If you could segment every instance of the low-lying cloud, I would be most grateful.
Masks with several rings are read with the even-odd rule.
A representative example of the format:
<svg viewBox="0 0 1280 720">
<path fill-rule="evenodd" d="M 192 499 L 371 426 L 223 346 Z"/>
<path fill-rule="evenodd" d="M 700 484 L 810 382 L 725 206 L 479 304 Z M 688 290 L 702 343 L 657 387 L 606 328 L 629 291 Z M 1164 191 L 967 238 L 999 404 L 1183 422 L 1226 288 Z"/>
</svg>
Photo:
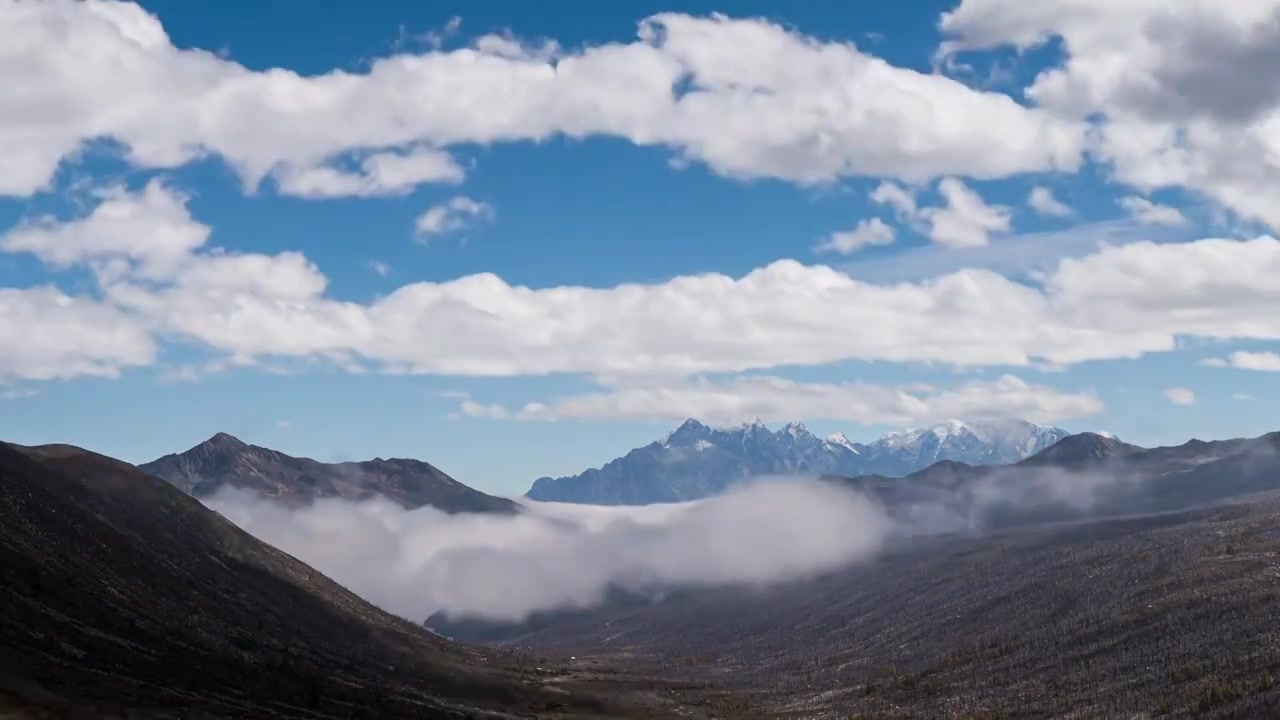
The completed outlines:
<svg viewBox="0 0 1280 720">
<path fill-rule="evenodd" d="M 724 496 L 690 503 L 620 508 L 529 502 L 527 512 L 514 516 L 479 514 L 449 515 L 429 507 L 409 511 L 383 498 L 359 502 L 324 498 L 305 508 L 288 508 L 242 491 L 224 491 L 205 503 L 255 536 L 299 558 L 384 609 L 418 621 L 443 610 L 449 617 L 518 622 L 539 611 L 596 606 L 612 588 L 640 591 L 679 587 L 785 582 L 833 570 L 876 554 L 892 532 L 893 524 L 883 509 L 862 495 L 830 484 L 808 481 L 755 483 Z"/>
<path fill-rule="evenodd" d="M 1236 455 L 1228 451 L 1230 486 L 1207 484 L 1200 478 L 1167 472 L 1176 465 L 1137 466 L 1119 458 L 1080 468 L 1045 466 L 976 467 L 940 464 L 906 479 L 875 477 L 826 481 L 773 478 L 747 483 L 724 495 L 689 503 L 613 507 L 525 501 L 526 511 L 518 515 L 446 514 L 430 507 L 408 510 L 384 498 L 364 501 L 324 499 L 304 508 L 288 507 L 243 491 L 225 490 L 205 503 L 259 538 L 299 558 L 386 610 L 419 621 L 441 612 L 450 618 L 518 623 L 539 612 L 587 608 L 603 603 L 614 589 L 653 595 L 671 589 L 730 585 L 759 586 L 803 579 L 865 561 L 896 544 L 949 534 L 967 534 L 1047 522 L 1178 509 L 1272 487 L 1273 450 L 1268 446 Z"/>
</svg>

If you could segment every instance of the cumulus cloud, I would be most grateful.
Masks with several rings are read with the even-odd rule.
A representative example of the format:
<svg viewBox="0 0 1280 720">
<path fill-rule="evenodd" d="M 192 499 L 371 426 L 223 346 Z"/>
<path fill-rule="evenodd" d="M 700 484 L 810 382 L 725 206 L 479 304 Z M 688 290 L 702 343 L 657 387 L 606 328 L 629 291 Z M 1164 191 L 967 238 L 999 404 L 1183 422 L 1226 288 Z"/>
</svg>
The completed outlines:
<svg viewBox="0 0 1280 720">
<path fill-rule="evenodd" d="M 850 175 L 875 175 L 920 180 L 951 173 L 993 178 L 1012 174 L 1077 167 L 1084 144 L 1084 124 L 1025 107 L 1004 94 L 975 90 L 947 77 L 895 67 L 848 44 L 815 40 L 764 20 L 662 13 L 640 21 L 636 40 L 565 51 L 553 43 L 527 44 L 516 38 L 487 36 L 454 51 L 407 52 L 375 60 L 365 72 L 334 71 L 306 76 L 281 68 L 254 70 L 210 52 L 175 47 L 158 19 L 136 4 L 61 0 L 33 3 L 0 2 L 0 34 L 10 39 L 0 69 L 11 89 L 0 101 L 0 151 L 6 159 L 0 194 L 26 195 L 48 186 L 60 164 L 92 139 L 107 138 L 122 146 L 127 161 L 142 167 L 171 168 L 208 154 L 226 159 L 250 189 L 274 175 L 283 191 L 309 196 L 397 192 L 415 181 L 452 181 L 459 172 L 440 154 L 451 146 L 600 135 L 622 138 L 639 145 L 664 147 L 730 177 L 772 177 L 811 184 Z M 352 156 L 367 153 L 401 167 L 342 169 Z M 65 47 L 102 62 L 70 62 Z"/>
<path fill-rule="evenodd" d="M 1208 358 L 1200 362 L 1204 366 L 1221 368 L 1230 367 L 1249 370 L 1273 372 L 1280 372 L 1280 354 L 1267 351 L 1258 352 L 1242 351 L 1232 352 L 1227 358 Z"/>
<path fill-rule="evenodd" d="M 1165 396 L 1172 404 L 1186 406 L 1195 404 L 1197 398 L 1194 392 L 1189 389 L 1181 387 L 1170 387 L 1163 392 Z"/>
<path fill-rule="evenodd" d="M 0 247 L 94 267 L 101 298 L 89 299 L 51 290 L 8 289 L 0 320 L 15 340 L 6 344 L 4 372 L 17 377 L 116 372 L 119 368 L 152 362 L 157 341 L 192 343 L 238 364 L 287 359 L 322 359 L 353 370 L 492 376 L 586 373 L 601 376 L 685 376 L 859 360 L 941 363 L 957 367 L 1059 365 L 1172 351 L 1180 338 L 1279 340 L 1280 241 L 1266 236 L 1248 240 L 1207 239 L 1180 244 L 1132 243 L 1065 260 L 1027 284 L 987 270 L 963 270 L 915 282 L 875 283 L 858 280 L 829 267 L 781 260 L 737 277 L 711 273 L 612 287 L 561 286 L 544 288 L 514 286 L 488 272 L 441 282 L 411 282 L 369 302 L 345 301 L 328 295 L 328 278 L 301 252 L 237 253 L 203 247 L 179 254 L 208 233 L 173 190 L 154 184 L 140 193 L 111 196 L 103 204 L 129 210 L 120 216 L 96 209 L 83 218 L 27 224 L 0 237 Z M 54 371 L 25 359 L 38 347 Z"/>
<path fill-rule="evenodd" d="M 938 191 L 944 201 L 942 206 L 919 207 L 915 193 L 895 183 L 883 182 L 870 193 L 871 202 L 891 207 L 900 221 L 907 223 L 916 231 L 926 235 L 934 242 L 946 246 L 960 248 L 973 248 L 987 245 L 991 234 L 1008 231 L 1011 225 L 1011 213 L 1007 207 L 987 204 L 982 197 L 957 178 L 949 177 L 938 182 Z"/>
<path fill-rule="evenodd" d="M 210 233 L 210 228 L 193 220 L 186 209 L 187 197 L 154 179 L 141 192 L 131 193 L 118 186 L 102 192 L 103 200 L 86 217 L 63 221 L 50 217 L 43 217 L 19 225 L 0 236 L 0 249 L 9 252 L 28 252 L 57 269 L 92 262 L 105 271 L 122 263 L 134 264 L 148 278 L 162 277 L 172 272 L 189 257 L 191 252 L 205 243 Z"/>
<path fill-rule="evenodd" d="M 79 376 L 115 377 L 125 368 L 149 365 L 155 360 L 157 349 L 149 331 L 139 320 L 110 305 L 88 299 L 69 296 L 51 285 L 31 288 L 0 288 L 0 378 L 21 378 L 35 380 L 63 379 Z"/>
<path fill-rule="evenodd" d="M 1068 217 L 1074 214 L 1073 209 L 1061 202 L 1048 187 L 1034 186 L 1030 192 L 1028 198 L 1028 205 L 1039 214 L 1055 217 Z"/>
<path fill-rule="evenodd" d="M 1116 201 L 1129 213 L 1132 218 L 1140 223 L 1150 225 L 1183 225 L 1187 223 L 1187 219 L 1179 209 L 1174 207 L 1155 203 L 1148 199 L 1136 196 L 1126 196 Z"/>
<path fill-rule="evenodd" d="M 406 194 L 421 183 L 459 183 L 465 178 L 464 170 L 446 153 L 429 147 L 410 148 L 404 152 L 389 151 L 367 155 L 356 169 L 345 169 L 328 165 L 315 165 L 307 167 L 284 166 L 276 172 L 277 191 L 287 195 L 312 198 L 391 196 Z"/>
<path fill-rule="evenodd" d="M 854 229 L 847 231 L 834 233 L 824 241 L 815 246 L 815 251 L 822 252 L 833 252 L 841 254 L 851 254 L 869 246 L 893 244 L 895 237 L 895 230 L 878 218 L 872 218 L 868 220 L 860 221 Z"/>
<path fill-rule="evenodd" d="M 929 236 L 936 243 L 959 248 L 985 246 L 991 234 L 1008 231 L 1010 227 L 1010 213 L 1007 207 L 989 205 L 975 192 L 958 179 L 949 177 L 940 181 L 938 188 L 945 202 L 945 206 L 923 209 L 920 216 L 930 227 Z"/>
<path fill-rule="evenodd" d="M 691 416 L 714 422 L 730 422 L 747 416 L 771 420 L 787 420 L 797 418 L 844 420 L 862 424 L 921 425 L 958 417 L 976 420 L 1014 418 L 1049 423 L 1101 413 L 1105 406 L 1093 392 L 1067 393 L 1044 386 L 1030 384 L 1010 374 L 991 381 L 975 380 L 947 389 L 925 385 L 887 386 L 859 382 L 839 383 L 807 383 L 769 376 L 742 377 L 729 380 L 698 379 L 661 385 L 642 384 L 571 396 L 551 401 L 530 403 L 516 410 L 464 399 L 458 407 L 463 414 L 484 417 L 541 420 L 568 418 L 652 420 L 676 422 Z"/>
<path fill-rule="evenodd" d="M 494 216 L 494 210 L 489 204 L 464 196 L 456 196 L 443 203 L 433 206 L 420 215 L 415 222 L 415 230 L 419 238 L 454 232 L 462 229 L 472 222 L 488 220 Z"/>
<path fill-rule="evenodd" d="M 882 510 L 861 496 L 827 484 L 795 481 L 754 484 L 725 496 L 692 503 L 624 508 L 527 503 L 528 511 L 515 516 L 477 514 L 447 515 L 429 507 L 408 511 L 384 499 L 358 503 L 323 499 L 304 509 L 292 509 L 233 490 L 205 501 L 210 507 L 259 538 L 299 558 L 386 610 L 420 621 L 435 613 L 500 621 L 518 621 L 537 611 L 588 607 L 600 603 L 611 588 L 645 591 L 676 586 L 757 585 L 794 580 L 841 567 L 873 555 L 882 546 L 892 526 Z"/>
<path fill-rule="evenodd" d="M 911 221 L 916 219 L 918 210 L 915 194 L 911 191 L 896 183 L 883 181 L 870 193 L 869 198 L 876 204 L 887 205 L 893 209 L 900 220 Z"/>
<path fill-rule="evenodd" d="M 940 27 L 949 38 L 940 51 L 943 55 L 1008 45 L 1024 49 L 1060 40 L 1064 62 L 1041 72 L 1024 94 L 1039 107 L 1066 119 L 1097 118 L 1093 153 L 1112 167 L 1118 180 L 1146 190 L 1167 187 L 1191 188 L 1245 217 L 1280 227 L 1280 85 L 1271 71 L 1280 52 L 1280 1 L 1272 0 L 1223 4 L 1204 0 L 1170 3 L 1154 0 L 1115 3 L 1104 0 L 1050 0 L 1029 4 L 1015 0 L 963 0 L 956 9 L 943 15 Z"/>
</svg>

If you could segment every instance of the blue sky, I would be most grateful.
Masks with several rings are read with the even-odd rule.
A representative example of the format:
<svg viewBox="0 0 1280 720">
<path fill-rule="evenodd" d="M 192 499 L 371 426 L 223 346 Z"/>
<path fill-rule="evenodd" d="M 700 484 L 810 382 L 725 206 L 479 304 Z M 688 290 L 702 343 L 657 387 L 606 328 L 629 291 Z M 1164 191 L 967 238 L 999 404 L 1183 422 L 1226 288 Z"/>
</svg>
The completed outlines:
<svg viewBox="0 0 1280 720">
<path fill-rule="evenodd" d="M 0 4 L 0 30 L 25 41 L 2 70 L 29 83 L 0 96 L 0 146 L 9 158 L 0 203 L 0 438 L 21 443 L 69 442 L 137 462 L 190 447 L 217 431 L 319 460 L 420 457 L 482 490 L 520 494 L 538 476 L 576 473 L 651 441 L 687 415 L 723 423 L 758 414 L 773 425 L 798 418 L 822 434 L 840 430 L 856 441 L 950 417 L 1018 416 L 1075 430 L 1104 429 L 1140 445 L 1258 434 L 1278 428 L 1268 410 L 1280 384 L 1275 272 L 1280 271 L 1271 122 L 1280 101 L 1267 86 L 1236 94 L 1209 91 L 1232 57 L 1207 54 L 1192 61 L 1142 37 L 1157 13 L 1189 44 L 1204 25 L 1200 5 L 1176 11 L 1141 4 L 1086 19 L 1045 6 L 1010 19 L 1007 0 L 970 0 L 855 10 L 842 2 L 590 3 L 550 9 L 519 2 L 262 3 Z M 1214 32 L 1249 34 L 1261 17 L 1237 10 Z M 1118 62 L 1147 81 L 1132 88 L 1104 70 Z M 1107 28 L 1132 23 L 1135 42 L 1116 43 Z M 68 37 L 90 62 L 66 57 Z"/>
</svg>

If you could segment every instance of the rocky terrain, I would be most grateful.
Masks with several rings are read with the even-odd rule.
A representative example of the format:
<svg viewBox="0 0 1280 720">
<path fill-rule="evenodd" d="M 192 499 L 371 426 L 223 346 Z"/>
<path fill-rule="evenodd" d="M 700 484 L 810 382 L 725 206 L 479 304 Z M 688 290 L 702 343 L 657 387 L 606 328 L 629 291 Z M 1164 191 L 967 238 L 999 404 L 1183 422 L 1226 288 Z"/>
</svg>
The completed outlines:
<svg viewBox="0 0 1280 720">
<path fill-rule="evenodd" d="M 431 621 L 448 638 L 377 610 L 297 560 L 254 539 L 173 486 L 132 466 L 68 446 L 0 447 L 0 569 L 0 711 L 17 717 L 298 718 L 430 717 L 1011 718 L 1177 717 L 1264 718 L 1280 713 L 1280 442 L 1280 433 L 1254 438 L 1145 449 L 1092 433 L 1071 436 L 1025 460 L 1003 468 L 944 461 L 907 477 L 828 477 L 826 481 L 871 495 L 895 517 L 900 532 L 876 560 L 789 584 L 666 589 L 660 596 L 617 592 L 600 608 L 539 614 L 521 625 Z"/>
<path fill-rule="evenodd" d="M 709 686 L 683 697 L 694 705 L 722 696 L 735 717 L 953 717 L 957 718 L 1152 717 L 1266 718 L 1280 715 L 1280 435 L 1147 449 L 1088 433 L 1067 438 L 1034 456 L 1008 467 L 977 467 L 946 461 L 906 477 L 826 478 L 877 498 L 899 522 L 898 537 L 877 561 L 790 585 L 672 590 L 659 597 L 620 596 L 594 610 L 541 614 L 520 625 L 456 622 L 436 625 L 450 635 L 510 648 L 630 664 L 660 674 L 677 672 Z"/>
<path fill-rule="evenodd" d="M 979 423 L 952 421 L 927 428 L 890 434 L 870 444 L 853 443 L 839 433 L 821 440 L 800 423 L 791 423 L 774 432 L 757 419 L 733 428 L 715 428 L 690 419 L 661 439 L 602 466 L 571 477 L 537 479 L 526 496 L 535 500 L 613 505 L 629 505 L 693 500 L 718 494 L 749 478 L 771 475 L 803 476 L 876 474 L 893 477 L 905 475 L 946 460 L 978 465 L 1011 463 L 1027 458 L 1069 435 L 1066 431 L 1016 420 Z"/>
<path fill-rule="evenodd" d="M 729 588 L 679 592 L 653 603 L 619 603 L 587 612 L 548 617 L 498 639 L 490 627 L 488 641 L 506 648 L 545 653 L 578 663 L 623 663 L 707 685 L 678 695 L 689 707 L 713 706 L 736 718 L 1268 718 L 1280 715 L 1280 498 L 1273 492 L 1244 502 L 1200 510 L 1019 529 L 988 535 L 959 535 L 907 543 L 870 566 L 859 566 L 806 582 L 759 588 Z"/>
<path fill-rule="evenodd" d="M 68 446 L 21 447 L 0 444 L 0 613 L 0 716 L 26 718 L 367 718 L 640 717 L 668 716 L 666 686 L 659 680 L 578 670 L 507 652 L 466 649 L 375 608 L 290 556 L 254 539 L 176 488 L 125 463 Z"/>
<path fill-rule="evenodd" d="M 324 463 L 306 458 L 296 458 L 274 450 L 249 444 L 224 433 L 220 433 L 183 453 L 169 455 L 139 466 L 143 471 L 166 480 L 195 497 L 208 497 L 224 488 L 239 488 L 293 505 L 316 498 L 335 497 L 358 500 L 380 495 L 395 501 L 408 508 L 431 506 L 447 512 L 489 512 L 512 513 L 518 511 L 518 505 L 510 500 L 485 494 L 464 485 L 428 463 L 411 459 L 376 459 L 360 462 Z"/>
</svg>

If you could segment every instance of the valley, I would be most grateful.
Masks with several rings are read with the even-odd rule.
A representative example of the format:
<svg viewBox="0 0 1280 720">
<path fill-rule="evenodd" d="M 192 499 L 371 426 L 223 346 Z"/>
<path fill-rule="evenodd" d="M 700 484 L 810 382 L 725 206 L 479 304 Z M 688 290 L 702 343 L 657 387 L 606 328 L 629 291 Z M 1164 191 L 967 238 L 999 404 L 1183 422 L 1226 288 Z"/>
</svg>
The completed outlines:
<svg viewBox="0 0 1280 720">
<path fill-rule="evenodd" d="M 0 500 L 17 510 L 2 523 L 5 632 L 0 657 L 0 703 L 28 717 L 585 717 L 848 718 L 1267 717 L 1280 710 L 1280 456 L 1277 435 L 1148 449 L 1089 433 L 1069 436 L 1013 465 L 974 466 L 946 460 L 900 478 L 825 476 L 819 486 L 871 499 L 891 521 L 882 551 L 795 579 L 616 587 L 593 606 L 538 611 L 520 621 L 492 621 L 460 615 L 431 615 L 423 625 L 386 613 L 289 555 L 261 542 L 198 502 L 187 479 L 165 480 L 118 461 L 69 446 L 0 446 Z M 288 455 L 238 442 L 218 456 L 233 468 L 263 456 L 289 467 Z M 290 514 L 309 502 L 358 502 L 363 496 L 256 494 Z M 238 480 L 234 470 L 224 480 L 244 493 L 261 477 L 291 478 L 262 472 Z M 514 513 L 481 513 L 482 517 L 538 517 L 535 505 Z"/>
<path fill-rule="evenodd" d="M 649 669 L 707 683 L 713 689 L 685 692 L 686 701 L 736 703 L 725 717 L 828 718 L 1271 717 L 1280 709 L 1280 496 L 1272 495 L 1210 509 L 1001 532 L 993 536 L 932 539 L 896 550 L 870 564 L 787 586 L 684 591 L 653 603 L 621 603 L 508 631 L 499 639 L 489 628 L 488 642 L 500 647 Z"/>
</svg>

